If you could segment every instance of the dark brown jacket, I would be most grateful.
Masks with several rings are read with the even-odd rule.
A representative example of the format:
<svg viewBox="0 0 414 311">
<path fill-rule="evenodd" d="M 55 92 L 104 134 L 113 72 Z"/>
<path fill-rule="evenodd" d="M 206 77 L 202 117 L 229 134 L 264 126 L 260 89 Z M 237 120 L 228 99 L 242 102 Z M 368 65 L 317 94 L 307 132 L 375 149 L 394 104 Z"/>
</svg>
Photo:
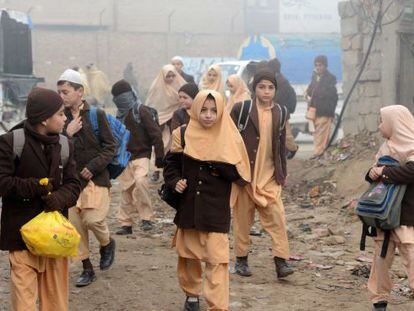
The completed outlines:
<svg viewBox="0 0 414 311">
<path fill-rule="evenodd" d="M 316 73 L 313 74 L 311 82 L 307 89 L 306 93 L 311 97 L 311 101 L 310 106 L 316 108 L 316 117 L 335 117 L 335 110 L 337 105 L 338 97 L 336 86 L 336 77 L 327 70 L 324 75 L 320 77 L 318 82 Z"/>
<path fill-rule="evenodd" d="M 414 162 L 411 161 L 399 167 L 384 167 L 383 174 L 381 179 L 384 183 L 401 184 L 406 184 L 407 188 L 404 196 L 402 201 L 401 212 L 401 220 L 400 218 L 401 225 L 414 226 Z M 366 181 L 373 182 L 368 176 L 369 172 L 368 172 L 366 177 Z"/>
<path fill-rule="evenodd" d="M 140 117 L 140 124 L 135 120 L 131 109 L 125 119 L 125 126 L 130 132 L 130 140 L 128 145 L 128 149 L 131 153 L 131 161 L 140 158 L 151 158 L 152 146 L 154 146 L 156 158 L 164 158 L 164 148 L 161 129 L 154 120 L 150 111 L 145 105 L 140 105 L 139 109 Z"/>
<path fill-rule="evenodd" d="M 116 152 L 117 144 L 113 136 L 104 111 L 100 109 L 97 109 L 97 116 L 99 131 L 99 139 L 94 133 L 89 116 L 90 107 L 88 103 L 84 101 L 84 106 L 80 113 L 82 121 L 82 129 L 74 135 L 72 139 L 75 146 L 75 156 L 78 172 L 82 171 L 86 166 L 93 175 L 92 181 L 97 185 L 103 187 L 111 187 L 111 183 L 107 166 L 110 163 Z M 73 117 L 69 109 L 65 109 L 65 113 L 67 117 L 67 121 L 65 127 L 65 132 L 68 125 L 73 119 Z M 82 188 L 86 187 L 88 181 L 81 177 Z"/>
<path fill-rule="evenodd" d="M 49 167 L 46 166 L 47 160 L 40 143 L 30 135 L 26 135 L 25 144 L 20 159 L 16 158 L 13 152 L 13 133 L 8 133 L 0 136 L 0 195 L 3 201 L 1 219 L 0 249 L 10 251 L 27 249 L 21 237 L 20 228 L 26 223 L 39 214 L 45 209 L 45 205 L 40 196 L 36 194 L 33 183 L 33 179 L 39 179 L 49 176 Z M 74 147 L 70 141 L 70 153 L 68 161 L 63 170 L 59 188 L 54 189 L 59 197 L 61 202 L 64 202 L 64 207 L 63 214 L 67 216 L 69 207 L 75 206 L 81 189 L 76 168 L 76 164 L 74 158 Z"/>
<path fill-rule="evenodd" d="M 280 133 L 279 127 L 280 127 L 280 109 L 276 103 L 272 109 L 272 125 L 274 134 L 272 140 L 273 153 L 275 170 L 275 176 L 276 182 L 280 185 L 284 185 L 287 176 L 286 157 L 286 149 L 285 145 L 286 137 L 286 131 L 284 127 Z M 256 101 L 254 99 L 247 127 L 240 133 L 243 139 L 248 153 L 251 166 L 252 177 L 253 175 L 256 158 L 256 154 L 258 149 L 260 138 L 258 114 Z M 243 103 L 236 103 L 232 109 L 231 116 L 237 127 L 237 124 L 242 104 Z"/>
<path fill-rule="evenodd" d="M 184 108 L 179 108 L 179 109 L 175 111 L 171 120 L 171 124 L 170 129 L 171 133 L 177 128 L 182 126 L 183 125 L 188 125 L 189 120 L 190 122 L 190 117 L 186 109 Z"/>
<path fill-rule="evenodd" d="M 229 204 L 231 189 L 231 184 L 236 181 L 240 184 L 245 184 L 241 179 L 234 165 L 212 162 L 205 162 L 196 160 L 180 153 L 173 153 L 169 152 L 166 157 L 166 165 L 164 169 L 164 179 L 167 186 L 171 189 L 175 189 L 176 183 L 181 179 L 187 179 L 187 188 L 182 195 L 179 207 L 174 222 L 179 228 L 186 229 L 195 229 L 200 231 L 228 233 L 230 225 L 230 208 Z"/>
<path fill-rule="evenodd" d="M 289 114 L 293 114 L 295 111 L 297 103 L 297 99 L 295 90 L 293 88 L 290 83 L 281 73 L 277 73 L 276 75 L 277 87 L 277 91 L 274 100 L 274 102 L 286 107 L 289 113 Z"/>
<path fill-rule="evenodd" d="M 192 83 L 195 84 L 195 81 L 193 76 L 184 72 L 183 70 L 180 74 L 184 80 L 188 83 Z"/>
</svg>

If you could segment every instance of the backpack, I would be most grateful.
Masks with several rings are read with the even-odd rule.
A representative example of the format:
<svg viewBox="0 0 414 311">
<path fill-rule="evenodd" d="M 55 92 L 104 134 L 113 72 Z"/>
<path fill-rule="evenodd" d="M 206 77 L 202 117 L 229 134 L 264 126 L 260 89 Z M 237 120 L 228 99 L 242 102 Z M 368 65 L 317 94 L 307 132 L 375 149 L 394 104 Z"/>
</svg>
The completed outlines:
<svg viewBox="0 0 414 311">
<path fill-rule="evenodd" d="M 147 106 L 144 107 L 148 108 L 152 116 L 152 118 L 157 125 L 159 126 L 159 120 L 158 111 L 154 108 Z M 138 109 L 134 108 L 133 113 L 135 114 L 139 114 L 139 113 Z M 138 123 L 142 123 L 140 122 L 142 121 L 138 122 Z M 140 121 L 140 118 L 139 119 Z"/>
<path fill-rule="evenodd" d="M 247 126 L 252 108 L 252 100 L 245 100 L 242 104 L 239 114 L 237 125 L 237 127 L 239 131 L 240 132 L 244 131 Z M 280 122 L 279 126 L 280 134 L 285 127 L 287 122 L 289 113 L 286 107 L 277 104 L 276 107 L 278 107 L 280 114 Z"/>
<path fill-rule="evenodd" d="M 376 228 L 380 229 L 385 232 L 385 237 L 381 253 L 381 257 L 385 258 L 388 246 L 391 230 L 400 226 L 401 207 L 401 203 L 408 185 L 386 184 L 380 181 L 372 183 L 367 191 L 361 196 L 355 209 L 356 214 L 358 215 L 363 224 L 363 228 L 360 246 L 361 250 L 365 250 L 365 242 L 366 236 L 376 236 Z M 379 166 L 399 166 L 398 161 L 388 156 L 383 156 L 378 161 Z"/>
<path fill-rule="evenodd" d="M 158 193 L 161 199 L 162 200 L 175 209 L 178 210 L 179 205 L 181 198 L 181 194 L 176 192 L 175 190 L 169 187 L 164 183 L 158 191 Z M 187 127 L 184 126 L 180 127 L 181 142 L 181 146 L 184 150 L 185 144 L 185 132 L 186 128 Z"/>
<path fill-rule="evenodd" d="M 116 179 L 123 171 L 127 166 L 131 155 L 127 148 L 130 136 L 130 132 L 126 128 L 124 124 L 113 116 L 105 113 L 107 119 L 113 135 L 117 143 L 117 147 L 115 155 L 107 167 L 111 179 Z M 97 108 L 93 107 L 90 107 L 89 116 L 95 136 L 98 138 L 99 136 L 99 128 L 97 116 Z"/>
<path fill-rule="evenodd" d="M 13 139 L 13 152 L 16 158 L 21 158 L 22 153 L 25 143 L 25 133 L 23 128 L 19 128 L 12 131 Z M 68 161 L 69 157 L 69 144 L 68 139 L 67 137 L 63 135 L 59 135 L 59 143 L 61 146 L 61 163 L 63 168 L 65 167 Z"/>
</svg>

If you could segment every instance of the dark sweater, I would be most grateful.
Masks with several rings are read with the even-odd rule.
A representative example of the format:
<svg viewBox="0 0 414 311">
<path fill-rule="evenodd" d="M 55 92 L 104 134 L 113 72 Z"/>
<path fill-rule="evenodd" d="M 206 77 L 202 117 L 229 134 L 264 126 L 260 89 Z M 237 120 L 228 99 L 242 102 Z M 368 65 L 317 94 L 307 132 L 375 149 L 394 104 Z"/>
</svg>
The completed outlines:
<svg viewBox="0 0 414 311">
<path fill-rule="evenodd" d="M 131 160 L 142 158 L 151 158 L 152 146 L 154 146 L 156 158 L 164 158 L 164 147 L 162 139 L 162 133 L 160 128 L 154 120 L 148 107 L 141 105 L 139 109 L 140 117 L 140 124 L 135 120 L 131 109 L 125 119 L 125 126 L 130 132 L 130 140 L 128 145 L 128 149 L 131 153 Z"/>
<path fill-rule="evenodd" d="M 1 219 L 0 249 L 10 251 L 27 249 L 25 244 L 22 239 L 19 228 L 45 210 L 45 205 L 43 201 L 34 188 L 33 179 L 37 180 L 50 175 L 49 169 L 45 164 L 47 161 L 40 142 L 35 139 L 31 136 L 26 134 L 25 143 L 20 159 L 15 158 L 13 151 L 13 133 L 8 133 L 0 136 L 0 195 L 3 201 Z M 67 164 L 63 169 L 62 178 L 59 182 L 54 182 L 59 186 L 54 188 L 54 193 L 64 205 L 63 214 L 68 216 L 68 208 L 76 204 L 81 188 L 77 173 L 74 157 L 74 147 L 70 141 L 70 152 Z"/>
<path fill-rule="evenodd" d="M 316 73 L 313 74 L 311 82 L 306 92 L 311 97 L 311 101 L 310 106 L 316 108 L 316 117 L 335 117 L 335 110 L 337 105 L 338 97 L 336 86 L 336 77 L 327 70 L 324 75 L 320 77 L 318 82 Z"/>
<path fill-rule="evenodd" d="M 82 129 L 73 136 L 72 140 L 74 141 L 75 149 L 75 156 L 78 172 L 80 172 L 86 167 L 93 175 L 92 181 L 97 185 L 103 187 L 111 187 L 109 173 L 106 166 L 110 163 L 116 152 L 116 148 L 117 144 L 111 130 L 104 111 L 100 109 L 97 110 L 97 116 L 99 131 L 99 137 L 97 138 L 93 130 L 89 115 L 90 107 L 88 103 L 84 101 L 84 106 L 80 113 L 82 121 Z M 65 113 L 67 117 L 67 121 L 65 126 L 65 130 L 70 122 L 74 119 L 69 109 L 65 109 Z M 81 177 L 82 188 L 86 187 L 88 181 Z"/>
<path fill-rule="evenodd" d="M 228 233 L 230 225 L 230 208 L 229 204 L 232 181 L 238 181 L 241 185 L 243 183 L 234 165 L 224 164 L 223 163 L 198 161 L 180 153 L 173 153 L 169 152 L 166 157 L 166 165 L 164 169 L 164 179 L 168 187 L 174 190 L 177 183 L 180 179 L 187 179 L 187 188 L 182 195 L 177 213 L 174 220 L 175 224 L 180 228 L 185 229 L 195 229 L 200 231 Z"/>
</svg>

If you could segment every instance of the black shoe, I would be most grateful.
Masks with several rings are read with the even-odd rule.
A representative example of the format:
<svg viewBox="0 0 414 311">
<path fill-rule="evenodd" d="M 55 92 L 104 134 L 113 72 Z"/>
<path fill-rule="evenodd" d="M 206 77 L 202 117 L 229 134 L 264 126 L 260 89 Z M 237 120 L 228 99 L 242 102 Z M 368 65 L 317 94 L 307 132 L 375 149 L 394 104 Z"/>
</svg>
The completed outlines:
<svg viewBox="0 0 414 311">
<path fill-rule="evenodd" d="M 286 156 L 288 160 L 293 159 L 297 152 L 299 148 L 294 151 L 288 151 L 287 156 Z"/>
<path fill-rule="evenodd" d="M 294 272 L 293 268 L 289 266 L 285 259 L 277 257 L 274 257 L 274 260 L 276 268 L 277 277 L 280 278 L 284 278 L 294 273 Z"/>
<path fill-rule="evenodd" d="M 94 271 L 89 269 L 85 269 L 77 280 L 75 285 L 77 286 L 75 287 L 83 287 L 87 286 L 96 281 L 96 279 L 97 279 Z"/>
<path fill-rule="evenodd" d="M 247 256 L 243 257 L 236 257 L 235 267 L 235 271 L 238 275 L 246 277 L 250 277 L 252 274 L 249 268 L 248 263 Z"/>
<path fill-rule="evenodd" d="M 118 235 L 128 235 L 132 234 L 132 226 L 123 226 L 115 233 Z"/>
<path fill-rule="evenodd" d="M 109 244 L 105 246 L 100 248 L 100 256 L 101 254 L 100 263 L 100 269 L 102 270 L 106 270 L 110 268 L 114 261 L 115 257 L 115 242 L 116 241 L 111 238 Z"/>
<path fill-rule="evenodd" d="M 143 220 L 141 224 L 141 227 L 143 231 L 149 231 L 153 229 L 153 225 L 151 221 L 145 220 Z"/>
<path fill-rule="evenodd" d="M 197 298 L 196 297 L 197 301 L 191 301 L 190 303 L 189 298 L 191 298 L 187 296 L 184 306 L 184 311 L 198 311 L 200 310 L 199 305 L 199 299 Z"/>
<path fill-rule="evenodd" d="M 374 303 L 373 306 L 372 311 L 386 311 L 387 307 L 387 302 L 385 301 L 380 301 L 382 302 Z"/>
</svg>

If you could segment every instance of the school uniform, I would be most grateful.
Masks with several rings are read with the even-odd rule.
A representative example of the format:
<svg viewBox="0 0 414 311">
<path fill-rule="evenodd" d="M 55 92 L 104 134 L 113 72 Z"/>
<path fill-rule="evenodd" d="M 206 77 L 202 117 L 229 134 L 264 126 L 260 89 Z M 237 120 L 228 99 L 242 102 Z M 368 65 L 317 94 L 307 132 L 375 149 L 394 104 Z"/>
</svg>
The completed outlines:
<svg viewBox="0 0 414 311">
<path fill-rule="evenodd" d="M 187 187 L 181 196 L 174 221 L 177 226 L 177 231 L 173 241 L 178 257 L 177 273 L 180 286 L 188 297 L 199 297 L 203 293 L 208 305 L 208 310 L 229 310 L 229 246 L 228 233 L 230 226 L 230 199 L 233 181 L 243 185 L 250 179 L 250 172 L 247 153 L 242 140 L 236 128 L 225 109 L 224 100 L 218 92 L 207 90 L 200 92 L 195 99 L 190 111 L 190 121 L 186 129 L 184 149 L 181 140 L 181 128 L 176 129 L 173 133 L 173 141 L 171 150 L 166 157 L 166 165 L 164 169 L 164 179 L 169 189 L 175 189 L 177 182 L 182 179 L 187 179 Z M 218 119 L 220 124 L 206 130 L 197 121 L 202 106 L 208 94 L 212 94 L 216 102 Z M 205 271 L 206 280 L 203 287 L 202 269 L 201 262 L 206 262 Z M 228 143 L 227 150 L 219 147 L 224 145 L 227 139 Z"/>
<path fill-rule="evenodd" d="M 233 223 L 235 243 L 235 253 L 237 257 L 246 257 L 249 251 L 250 241 L 249 233 L 254 222 L 255 211 L 258 211 L 262 226 L 270 234 L 272 241 L 272 252 L 274 257 L 289 259 L 289 245 L 287 237 L 284 207 L 281 199 L 282 187 L 285 181 L 286 173 L 285 130 L 279 131 L 279 109 L 276 105 L 266 108 L 260 106 L 254 101 L 246 129 L 241 132 L 249 156 L 252 174 L 252 183 L 243 188 L 235 186 L 234 200 L 232 201 L 233 213 Z M 231 118 L 237 123 L 242 103 L 237 103 L 233 109 Z"/>
<path fill-rule="evenodd" d="M 38 299 L 40 311 L 69 310 L 68 273 L 68 258 L 48 258 L 31 254 L 25 244 L 20 233 L 20 228 L 43 211 L 59 210 L 64 216 L 68 217 L 68 208 L 75 204 L 81 190 L 81 186 L 76 169 L 73 144 L 69 141 L 69 152 L 68 159 L 66 164 L 61 163 L 61 146 L 59 142 L 59 135 L 42 135 L 35 131 L 32 124 L 38 124 L 54 115 L 63 105 L 59 95 L 53 91 L 39 88 L 35 88 L 29 95 L 27 109 L 28 120 L 13 129 L 23 128 L 25 135 L 25 143 L 21 154 L 18 158 L 14 153 L 13 144 L 13 133 L 10 132 L 0 136 L 0 195 L 3 201 L 1 218 L 0 249 L 9 251 L 11 289 L 10 294 L 11 311 L 37 311 L 36 303 Z M 47 190 L 39 184 L 39 179 L 49 177 L 52 187 Z"/>
<path fill-rule="evenodd" d="M 383 156 L 391 156 L 400 163 L 400 166 L 394 167 L 384 167 L 382 174 L 379 178 L 383 183 L 400 184 L 407 185 L 406 191 L 402 200 L 401 207 L 400 226 L 391 231 L 386 257 L 384 259 L 380 256 L 384 238 L 384 233 L 378 229 L 378 235 L 374 237 L 375 245 L 375 252 L 367 287 L 374 306 L 373 310 L 377 310 L 376 304 L 380 304 L 384 305 L 388 300 L 393 285 L 389 275 L 389 270 L 392 265 L 395 253 L 397 247 L 408 278 L 409 287 L 414 291 L 414 117 L 406 107 L 399 105 L 391 105 L 381 109 L 380 113 L 381 117 L 381 133 L 387 138 L 380 148 L 376 156 L 376 160 Z M 374 182 L 367 173 L 366 181 Z"/>
<path fill-rule="evenodd" d="M 92 179 L 88 181 L 81 177 L 82 190 L 79 199 L 74 208 L 70 210 L 69 219 L 81 235 L 81 239 L 77 260 L 83 260 L 89 258 L 89 231 L 92 231 L 101 246 L 107 246 L 110 242 L 110 234 L 106 219 L 109 211 L 110 201 L 110 191 L 111 183 L 107 166 L 110 162 L 115 154 L 116 150 L 116 142 L 113 136 L 104 111 L 99 109 L 97 111 L 97 117 L 99 133 L 97 137 L 92 126 L 89 115 L 90 111 L 90 106 L 85 100 L 80 110 L 80 115 L 82 119 L 82 129 L 73 135 L 72 139 L 75 146 L 75 158 L 79 174 L 86 166 L 93 175 Z M 66 107 L 65 112 L 67 119 L 65 130 L 73 118 L 70 110 Z"/>
</svg>

